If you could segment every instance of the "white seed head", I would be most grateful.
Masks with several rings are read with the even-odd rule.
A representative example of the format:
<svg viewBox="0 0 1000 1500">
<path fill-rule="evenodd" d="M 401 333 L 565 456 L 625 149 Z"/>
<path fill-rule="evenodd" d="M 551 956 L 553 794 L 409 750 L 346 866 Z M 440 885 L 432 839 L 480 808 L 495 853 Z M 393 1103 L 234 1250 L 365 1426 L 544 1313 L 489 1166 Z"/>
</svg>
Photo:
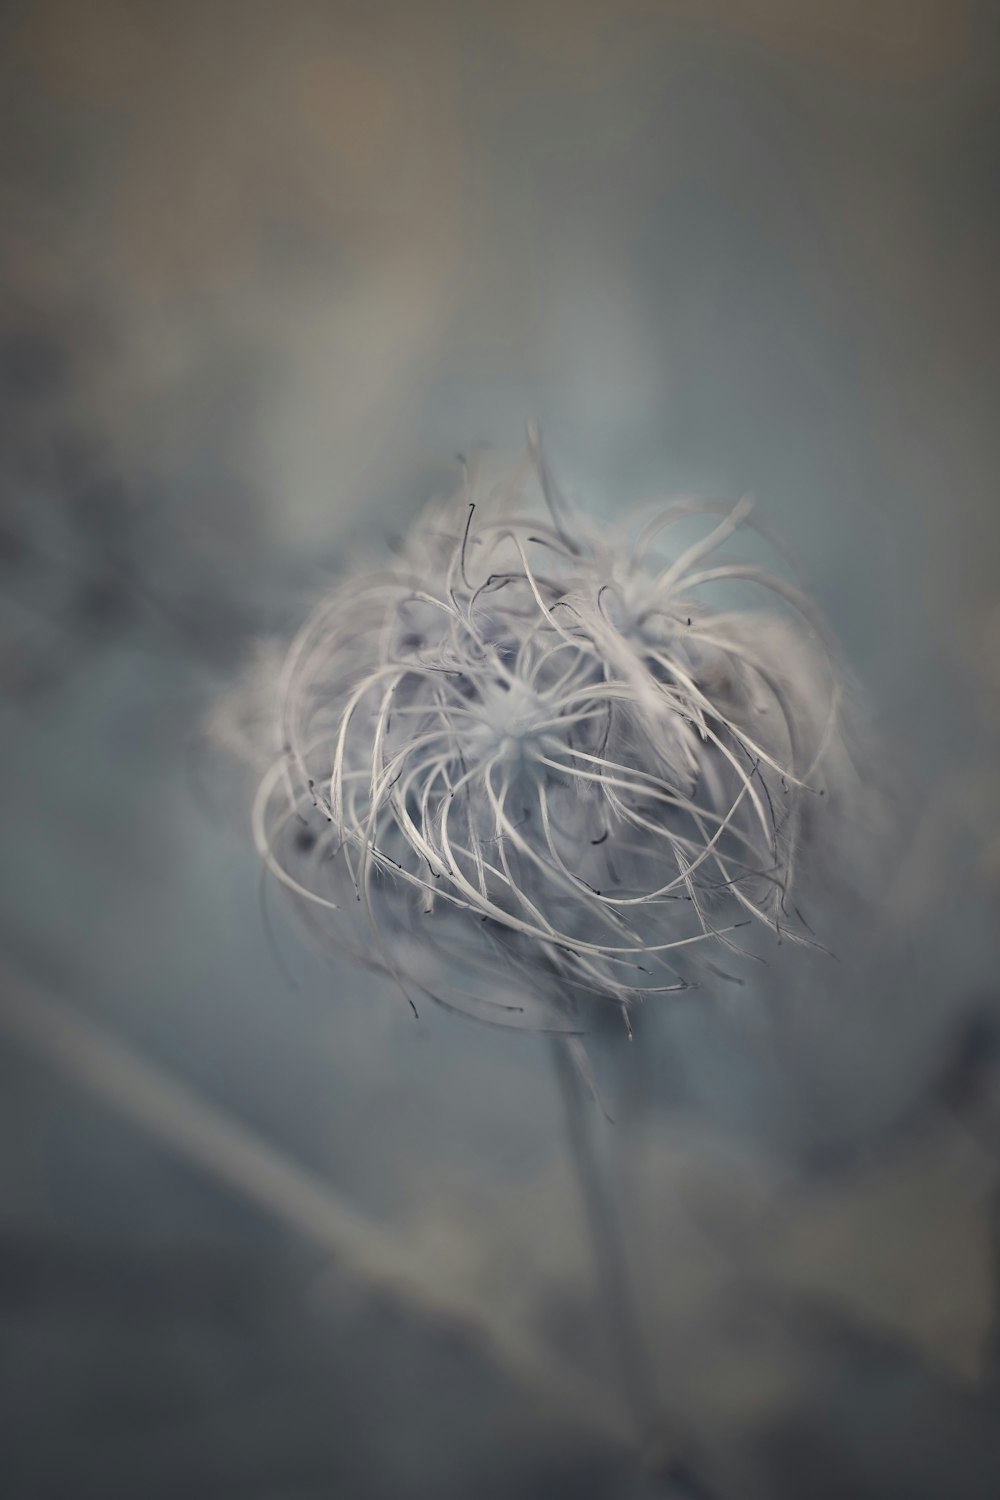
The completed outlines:
<svg viewBox="0 0 1000 1500">
<path fill-rule="evenodd" d="M 500 1022 L 571 1029 L 584 996 L 628 1008 L 643 996 L 688 988 L 720 948 L 739 949 L 738 928 L 757 922 L 793 939 L 810 940 L 796 907 L 800 853 L 842 752 L 837 672 L 807 603 L 790 585 L 750 564 L 723 560 L 719 548 L 748 520 L 748 502 L 727 511 L 677 502 L 642 522 L 598 523 L 556 496 L 535 441 L 526 462 L 492 486 L 474 474 L 458 497 L 428 509 L 389 566 L 340 584 L 312 613 L 288 652 L 279 686 L 279 757 L 263 780 L 254 813 L 257 844 L 272 871 L 314 909 L 315 924 L 358 959 L 397 977 L 410 999 L 421 993 Z M 726 592 L 750 584 L 764 607 L 722 607 Z M 670 539 L 700 524 L 701 536 L 671 550 Z"/>
</svg>

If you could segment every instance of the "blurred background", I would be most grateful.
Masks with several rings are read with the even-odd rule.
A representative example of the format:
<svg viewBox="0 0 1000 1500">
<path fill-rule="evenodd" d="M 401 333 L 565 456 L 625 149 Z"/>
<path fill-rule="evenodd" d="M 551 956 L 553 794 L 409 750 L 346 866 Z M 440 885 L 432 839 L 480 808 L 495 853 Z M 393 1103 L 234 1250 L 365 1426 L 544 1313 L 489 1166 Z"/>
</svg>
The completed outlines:
<svg viewBox="0 0 1000 1500">
<path fill-rule="evenodd" d="M 353 5 L 330 0 L 9 0 L 0 10 L 0 734 L 0 1317 L 0 1480 L 9 1500 L 366 1497 L 991 1497 L 999 1491 L 1000 1029 L 996 930 L 1000 845 L 1000 628 L 996 409 L 1000 386 L 997 7 L 971 0 L 551 0 Z M 546 1043 L 436 1013 L 414 1017 L 388 984 L 312 954 L 276 893 L 262 890 L 243 781 L 212 724 L 261 639 L 288 636 L 328 578 L 408 525 L 428 498 L 458 483 L 457 452 L 520 446 L 528 418 L 540 421 L 564 486 L 606 515 L 657 495 L 756 496 L 838 637 L 872 728 L 872 776 L 893 811 L 881 861 L 817 925 L 837 959 L 790 957 L 751 990 L 641 1011 L 634 1044 L 610 1030 L 590 1047 L 613 1127 L 596 1110 L 587 1127 L 615 1195 L 662 1417 L 642 1453 L 623 1428 L 614 1347 Z"/>
</svg>

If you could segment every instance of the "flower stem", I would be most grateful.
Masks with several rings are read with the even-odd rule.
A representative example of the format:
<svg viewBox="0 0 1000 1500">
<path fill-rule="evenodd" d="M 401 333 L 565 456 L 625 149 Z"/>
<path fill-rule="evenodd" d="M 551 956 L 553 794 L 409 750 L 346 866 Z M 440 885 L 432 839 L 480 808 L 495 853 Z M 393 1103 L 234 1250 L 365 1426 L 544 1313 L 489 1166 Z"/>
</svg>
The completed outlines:
<svg viewBox="0 0 1000 1500">
<path fill-rule="evenodd" d="M 380 1296 L 387 1296 L 414 1316 L 461 1335 L 493 1365 L 543 1397 L 551 1409 L 601 1434 L 618 1449 L 631 1446 L 629 1413 L 579 1372 L 553 1359 L 530 1335 L 491 1314 L 481 1297 L 463 1292 L 412 1259 L 401 1243 L 351 1205 L 329 1183 L 300 1166 L 244 1124 L 174 1078 L 68 1002 L 0 968 L 0 1038 L 9 1039 L 96 1098 L 173 1155 L 248 1202 L 330 1258 L 340 1275 Z"/>
<path fill-rule="evenodd" d="M 591 1128 L 594 1111 L 590 1108 L 584 1083 L 566 1037 L 557 1035 L 552 1038 L 553 1060 L 563 1101 L 571 1151 L 591 1235 L 601 1295 L 609 1317 L 617 1353 L 624 1396 L 637 1427 L 641 1445 L 652 1436 L 658 1418 L 651 1364 L 640 1329 L 621 1231 L 620 1219 L 606 1173 L 595 1149 Z"/>
</svg>

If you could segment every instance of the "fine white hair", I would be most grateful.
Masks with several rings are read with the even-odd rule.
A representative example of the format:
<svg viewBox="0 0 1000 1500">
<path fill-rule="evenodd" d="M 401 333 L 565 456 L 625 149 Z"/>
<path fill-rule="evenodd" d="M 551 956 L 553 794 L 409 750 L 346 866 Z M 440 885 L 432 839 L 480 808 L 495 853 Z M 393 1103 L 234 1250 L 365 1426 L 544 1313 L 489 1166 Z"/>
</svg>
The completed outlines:
<svg viewBox="0 0 1000 1500">
<path fill-rule="evenodd" d="M 807 599 L 785 579 L 724 555 L 725 543 L 751 519 L 748 500 L 731 507 L 677 501 L 640 516 L 599 523 L 557 494 L 534 433 L 524 458 L 497 481 L 469 469 L 459 495 L 429 507 L 387 565 L 341 582 L 315 607 L 286 654 L 277 689 L 277 755 L 261 783 L 254 814 L 255 841 L 269 869 L 313 911 L 313 925 L 359 961 L 395 976 L 412 1003 L 422 994 L 496 1022 L 571 1031 L 587 996 L 628 1012 L 642 997 L 690 988 L 722 949 L 741 950 L 740 928 L 757 923 L 793 940 L 812 941 L 797 905 L 801 858 L 842 758 L 840 674 Z M 727 601 L 749 585 L 759 598 L 749 607 Z"/>
</svg>

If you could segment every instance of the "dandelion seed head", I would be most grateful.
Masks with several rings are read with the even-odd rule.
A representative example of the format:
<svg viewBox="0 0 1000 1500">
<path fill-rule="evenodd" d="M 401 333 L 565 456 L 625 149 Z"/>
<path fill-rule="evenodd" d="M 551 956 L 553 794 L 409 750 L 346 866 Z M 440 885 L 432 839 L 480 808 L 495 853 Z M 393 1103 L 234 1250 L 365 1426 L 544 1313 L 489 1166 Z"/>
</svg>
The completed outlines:
<svg viewBox="0 0 1000 1500">
<path fill-rule="evenodd" d="M 746 502 L 723 512 L 679 503 L 648 519 L 602 526 L 556 494 L 535 439 L 524 463 L 492 485 L 473 470 L 458 498 L 428 508 L 390 565 L 342 582 L 315 608 L 287 653 L 278 689 L 277 757 L 262 783 L 255 810 L 256 841 L 269 867 L 313 911 L 313 925 L 356 958 L 396 977 L 404 988 L 509 1024 L 567 1025 L 583 997 L 627 1009 L 643 997 L 689 988 L 712 951 L 739 948 L 745 924 L 809 942 L 795 904 L 812 809 L 842 761 L 839 676 L 808 604 L 789 584 L 723 556 L 726 542 L 750 516 Z M 752 586 L 763 600 L 759 608 L 726 608 L 719 592 L 736 583 Z M 672 548 L 671 534 L 694 519 L 702 528 L 696 540 Z"/>
</svg>

